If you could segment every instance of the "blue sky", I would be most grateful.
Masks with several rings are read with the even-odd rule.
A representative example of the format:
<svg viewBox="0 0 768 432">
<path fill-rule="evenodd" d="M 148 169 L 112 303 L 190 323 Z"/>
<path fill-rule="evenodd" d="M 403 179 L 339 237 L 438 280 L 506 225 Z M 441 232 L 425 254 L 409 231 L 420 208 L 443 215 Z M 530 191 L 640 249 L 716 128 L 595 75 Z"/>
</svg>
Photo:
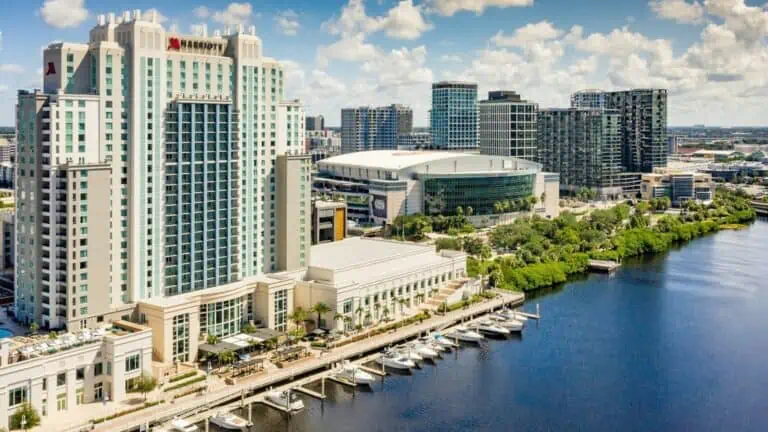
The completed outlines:
<svg viewBox="0 0 768 432">
<path fill-rule="evenodd" d="M 482 93 L 492 89 L 513 89 L 544 107 L 567 106 L 569 93 L 584 88 L 664 87 L 670 90 L 669 124 L 766 125 L 768 86 L 768 11 L 760 2 L 740 0 L 336 0 L 259 0 L 251 2 L 185 2 L 162 0 L 121 2 L 97 0 L 5 0 L 0 8 L 0 125 L 13 125 L 16 89 L 40 86 L 41 49 L 53 40 L 84 42 L 99 13 L 157 9 L 167 30 L 172 26 L 187 34 L 203 23 L 210 31 L 230 25 L 254 25 L 263 41 L 265 55 L 284 61 L 287 74 L 287 96 L 302 98 L 308 114 L 324 114 L 331 125 L 337 125 L 341 106 L 405 103 L 413 107 L 416 126 L 426 125 L 431 82 L 447 78 L 478 81 Z"/>
</svg>

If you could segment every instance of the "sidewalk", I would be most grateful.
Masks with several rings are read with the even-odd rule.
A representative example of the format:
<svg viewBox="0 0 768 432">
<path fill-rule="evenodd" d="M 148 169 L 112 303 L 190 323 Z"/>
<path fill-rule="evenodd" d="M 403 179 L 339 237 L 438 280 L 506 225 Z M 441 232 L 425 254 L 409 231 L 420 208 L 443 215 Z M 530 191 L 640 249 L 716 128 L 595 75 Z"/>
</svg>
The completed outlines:
<svg viewBox="0 0 768 432">
<path fill-rule="evenodd" d="M 420 324 L 415 324 L 399 329 L 395 332 L 380 334 L 358 342 L 336 348 L 320 357 L 315 357 L 289 368 L 277 370 L 269 374 L 244 379 L 236 384 L 214 389 L 201 396 L 190 397 L 174 403 L 165 403 L 114 419 L 96 426 L 95 431 L 114 432 L 137 428 L 143 424 L 151 423 L 195 410 L 206 406 L 212 407 L 237 398 L 243 391 L 248 392 L 258 389 L 264 389 L 279 382 L 307 373 L 322 369 L 334 363 L 368 352 L 380 349 L 404 339 L 445 327 L 463 319 L 485 312 L 490 309 L 497 308 L 504 304 L 521 305 L 525 296 L 521 293 L 503 293 L 500 298 L 474 304 L 466 309 L 460 309 L 441 316 L 433 316 Z M 90 412 L 88 418 L 97 417 Z M 58 430 L 63 430 L 60 423 Z M 75 425 L 71 424 L 69 430 Z"/>
</svg>

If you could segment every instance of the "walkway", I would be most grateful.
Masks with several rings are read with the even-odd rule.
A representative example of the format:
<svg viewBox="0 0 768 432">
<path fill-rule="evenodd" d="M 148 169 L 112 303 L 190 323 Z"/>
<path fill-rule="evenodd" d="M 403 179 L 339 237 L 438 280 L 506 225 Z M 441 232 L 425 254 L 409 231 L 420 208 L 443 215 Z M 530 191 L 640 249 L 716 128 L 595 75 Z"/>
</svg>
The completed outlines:
<svg viewBox="0 0 768 432">
<path fill-rule="evenodd" d="M 201 396 L 191 396 L 175 403 L 164 403 L 97 425 L 95 431 L 124 431 L 137 428 L 144 424 L 162 422 L 175 416 L 188 414 L 200 409 L 224 404 L 239 398 L 242 392 L 250 393 L 305 374 L 326 369 L 335 363 L 381 349 L 405 339 L 411 338 L 423 333 L 441 329 L 463 320 L 482 314 L 505 305 L 518 306 L 524 302 L 524 293 L 502 293 L 499 297 L 471 305 L 467 308 L 450 312 L 443 316 L 433 316 L 419 324 L 413 324 L 389 333 L 380 334 L 358 342 L 343 346 L 289 368 L 277 370 L 266 375 L 261 375 L 240 381 L 233 385 L 210 391 Z M 71 424 L 64 428 L 59 424 L 57 430 L 74 430 L 78 426 L 85 426 L 86 422 L 79 425 Z"/>
</svg>

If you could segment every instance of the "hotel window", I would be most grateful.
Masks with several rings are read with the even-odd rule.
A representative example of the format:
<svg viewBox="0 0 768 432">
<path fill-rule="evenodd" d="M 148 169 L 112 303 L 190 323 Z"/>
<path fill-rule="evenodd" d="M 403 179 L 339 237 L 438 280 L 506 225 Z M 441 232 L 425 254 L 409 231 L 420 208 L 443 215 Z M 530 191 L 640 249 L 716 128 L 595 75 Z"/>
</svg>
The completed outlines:
<svg viewBox="0 0 768 432">
<path fill-rule="evenodd" d="M 81 367 L 76 369 L 76 380 L 80 381 L 85 379 L 85 368 L 83 367 Z"/>
<path fill-rule="evenodd" d="M 125 372 L 130 372 L 139 369 L 141 365 L 140 364 L 140 355 L 139 353 L 128 356 L 125 360 Z"/>
<path fill-rule="evenodd" d="M 66 373 L 59 373 L 57 376 L 57 387 L 58 387 L 66 385 Z"/>
<path fill-rule="evenodd" d="M 185 362 L 189 361 L 189 337 L 190 333 L 189 326 L 189 314 L 181 314 L 173 317 L 173 358 L 174 362 Z"/>
<path fill-rule="evenodd" d="M 18 387 L 11 390 L 8 392 L 9 398 L 8 407 L 12 408 L 23 403 L 27 402 L 28 398 L 28 391 L 26 386 L 21 386 L 23 387 Z"/>
</svg>

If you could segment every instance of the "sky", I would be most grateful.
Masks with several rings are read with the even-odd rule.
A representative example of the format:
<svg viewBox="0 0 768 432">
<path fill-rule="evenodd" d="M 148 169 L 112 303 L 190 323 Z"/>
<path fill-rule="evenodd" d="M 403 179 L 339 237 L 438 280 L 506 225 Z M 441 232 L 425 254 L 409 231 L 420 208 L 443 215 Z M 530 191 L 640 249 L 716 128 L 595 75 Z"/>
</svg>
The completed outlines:
<svg viewBox="0 0 768 432">
<path fill-rule="evenodd" d="M 0 7 L 0 126 L 14 125 L 16 89 L 41 87 L 42 49 L 53 41 L 85 42 L 99 14 L 133 9 L 158 11 L 163 26 L 193 35 L 204 23 L 210 31 L 236 25 L 254 25 L 263 42 L 264 54 L 282 61 L 286 72 L 286 97 L 302 99 L 308 115 L 324 114 L 328 126 L 338 125 L 341 107 L 402 103 L 413 107 L 415 126 L 427 126 L 431 82 L 443 80 L 466 80 L 478 83 L 481 97 L 493 89 L 513 90 L 543 107 L 568 107 L 570 93 L 586 88 L 617 89 L 658 87 L 669 89 L 669 125 L 766 126 L 768 87 L 768 5 L 751 0 L 257 0 L 251 2 L 143 0 L 2 0 Z"/>
</svg>

